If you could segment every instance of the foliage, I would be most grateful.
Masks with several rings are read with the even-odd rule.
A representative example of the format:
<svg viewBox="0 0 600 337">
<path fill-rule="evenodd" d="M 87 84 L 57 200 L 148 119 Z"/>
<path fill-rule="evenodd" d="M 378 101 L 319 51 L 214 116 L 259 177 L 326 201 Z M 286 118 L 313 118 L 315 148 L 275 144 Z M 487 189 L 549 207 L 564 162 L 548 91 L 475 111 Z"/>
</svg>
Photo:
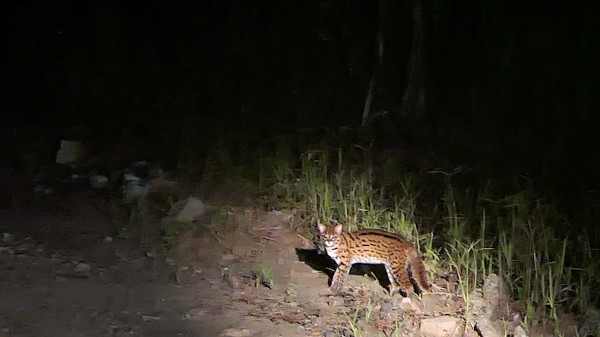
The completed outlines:
<svg viewBox="0 0 600 337">
<path fill-rule="evenodd" d="M 370 162 L 344 159 L 342 148 L 334 151 L 312 150 L 303 153 L 300 170 L 296 171 L 288 166 L 273 167 L 274 173 L 284 172 L 285 182 L 292 182 L 286 191 L 287 202 L 302 203 L 304 199 L 308 206 L 304 215 L 310 227 L 319 222 L 335 220 L 344 225 L 347 230 L 362 228 L 378 228 L 400 233 L 418 244 L 433 275 L 446 275 L 456 278 L 459 285 L 457 294 L 464 297 L 467 308 L 465 315 L 469 315 L 469 294 L 492 273 L 500 274 L 511 289 L 516 299 L 522 302 L 526 308 L 525 319 L 530 327 L 540 324 L 558 326 L 560 313 L 572 310 L 583 313 L 589 305 L 598 301 L 598 295 L 589 286 L 599 284 L 598 275 L 593 273 L 599 263 L 585 233 L 569 234 L 570 223 L 557 209 L 531 188 L 522 186 L 529 184 L 527 180 L 499 189 L 502 184 L 489 179 L 482 185 L 464 178 L 470 174 L 464 167 L 449 171 L 433 170 L 428 174 L 401 172 L 403 183 L 393 188 L 375 185 L 379 178 L 373 174 L 376 170 Z M 424 215 L 417 213 L 421 205 L 439 202 L 441 207 L 423 209 L 432 213 Z M 436 195 L 428 190 L 437 185 L 440 201 L 423 199 L 421 195 Z M 347 316 L 351 331 L 357 334 L 356 317 Z M 443 227 L 436 221 L 425 221 L 416 225 L 418 217 L 422 219 L 443 219 Z M 512 189 L 518 191 L 506 195 Z"/>
<path fill-rule="evenodd" d="M 273 273 L 271 267 L 267 263 L 263 261 L 256 266 L 252 271 L 253 278 L 255 282 L 255 287 L 258 287 L 260 285 L 273 289 L 274 283 L 274 278 Z"/>
</svg>

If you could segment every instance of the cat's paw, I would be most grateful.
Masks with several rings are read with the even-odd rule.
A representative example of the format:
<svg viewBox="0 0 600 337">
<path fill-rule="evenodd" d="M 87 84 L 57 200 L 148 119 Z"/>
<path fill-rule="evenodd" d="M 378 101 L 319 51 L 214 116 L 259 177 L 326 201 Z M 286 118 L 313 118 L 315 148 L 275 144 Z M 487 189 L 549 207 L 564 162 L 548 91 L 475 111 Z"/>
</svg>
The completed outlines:
<svg viewBox="0 0 600 337">
<path fill-rule="evenodd" d="M 332 283 L 330 287 L 330 290 L 335 294 L 341 293 L 343 288 L 342 284 Z"/>
</svg>

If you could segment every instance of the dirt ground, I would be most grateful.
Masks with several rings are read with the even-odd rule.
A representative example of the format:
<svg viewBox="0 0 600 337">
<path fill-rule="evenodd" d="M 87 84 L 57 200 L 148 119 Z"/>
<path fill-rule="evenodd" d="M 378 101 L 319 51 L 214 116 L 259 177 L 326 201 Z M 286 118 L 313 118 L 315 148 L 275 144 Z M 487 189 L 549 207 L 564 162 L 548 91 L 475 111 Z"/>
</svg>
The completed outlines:
<svg viewBox="0 0 600 337">
<path fill-rule="evenodd" d="M 168 255 L 152 253 L 134 240 L 115 233 L 131 226 L 128 214 L 114 210 L 102 192 L 85 189 L 77 191 L 39 197 L 25 207 L 0 212 L 0 336 L 234 336 L 418 336 L 421 321 L 426 318 L 443 316 L 460 317 L 464 307 L 461 299 L 453 295 L 448 284 L 440 284 L 420 298 L 407 299 L 396 293 L 393 298 L 373 275 L 379 275 L 377 269 L 354 268 L 345 293 L 334 295 L 328 289 L 328 277 L 335 267 L 329 259 L 315 250 L 309 230 L 297 225 L 294 211 L 266 211 L 247 206 L 221 208 L 220 222 L 205 221 L 184 235 Z M 479 335 L 461 319 L 452 333 L 469 336 Z M 144 225 L 155 226 L 160 219 L 150 217 Z"/>
<path fill-rule="evenodd" d="M 85 190 L 38 197 L 26 207 L 0 211 L 0 227 L 2 235 L 0 245 L 0 336 L 290 336 L 294 335 L 319 336 L 325 333 L 343 333 L 345 303 L 353 300 L 332 296 L 327 288 L 328 274 L 312 267 L 299 259 L 327 261 L 325 257 L 310 250 L 312 245 L 293 229 L 291 213 L 259 211 L 252 207 L 232 208 L 227 213 L 229 228 L 214 228 L 189 232 L 167 258 L 150 254 L 130 239 L 114 237 L 115 228 L 128 228 L 127 214 L 115 212 L 100 191 Z M 262 282 L 255 277 L 262 266 L 267 272 Z M 266 285 L 272 277 L 271 289 Z"/>
</svg>

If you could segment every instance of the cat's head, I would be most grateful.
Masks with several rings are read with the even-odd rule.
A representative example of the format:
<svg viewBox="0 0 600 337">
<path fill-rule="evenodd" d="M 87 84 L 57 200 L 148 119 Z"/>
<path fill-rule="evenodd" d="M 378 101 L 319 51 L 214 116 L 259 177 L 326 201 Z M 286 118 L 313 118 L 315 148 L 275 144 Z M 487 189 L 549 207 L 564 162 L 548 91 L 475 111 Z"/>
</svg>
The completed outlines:
<svg viewBox="0 0 600 337">
<path fill-rule="evenodd" d="M 332 247 L 338 244 L 341 238 L 342 226 L 341 224 L 330 225 L 318 224 L 318 229 L 321 236 L 322 240 L 326 247 Z"/>
</svg>

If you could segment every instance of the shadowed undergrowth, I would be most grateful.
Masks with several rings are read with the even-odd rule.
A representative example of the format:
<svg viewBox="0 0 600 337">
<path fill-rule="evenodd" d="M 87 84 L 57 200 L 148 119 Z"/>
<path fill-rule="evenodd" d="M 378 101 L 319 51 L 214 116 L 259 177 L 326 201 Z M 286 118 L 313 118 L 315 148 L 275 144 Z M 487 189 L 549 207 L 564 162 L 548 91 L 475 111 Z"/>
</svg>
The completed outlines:
<svg viewBox="0 0 600 337">
<path fill-rule="evenodd" d="M 394 163 L 403 159 L 390 157 L 383 164 L 374 162 L 367 150 L 361 149 L 345 159 L 343 150 L 308 150 L 302 153 L 300 161 L 265 160 L 261 173 L 263 190 L 268 196 L 272 207 L 295 207 L 302 210 L 307 225 L 311 226 L 320 221 L 336 220 L 351 230 L 363 228 L 378 228 L 399 233 L 418 244 L 432 275 L 456 280 L 459 286 L 456 292 L 468 302 L 468 296 L 491 272 L 501 275 L 523 308 L 525 328 L 548 327 L 557 332 L 561 313 L 583 313 L 598 303 L 598 294 L 597 253 L 586 230 L 578 230 L 590 224 L 573 224 L 546 198 L 535 191 L 530 181 L 520 177 L 514 178 L 508 182 L 478 176 L 461 167 L 451 170 L 429 167 L 419 171 L 410 171 Z"/>
</svg>

